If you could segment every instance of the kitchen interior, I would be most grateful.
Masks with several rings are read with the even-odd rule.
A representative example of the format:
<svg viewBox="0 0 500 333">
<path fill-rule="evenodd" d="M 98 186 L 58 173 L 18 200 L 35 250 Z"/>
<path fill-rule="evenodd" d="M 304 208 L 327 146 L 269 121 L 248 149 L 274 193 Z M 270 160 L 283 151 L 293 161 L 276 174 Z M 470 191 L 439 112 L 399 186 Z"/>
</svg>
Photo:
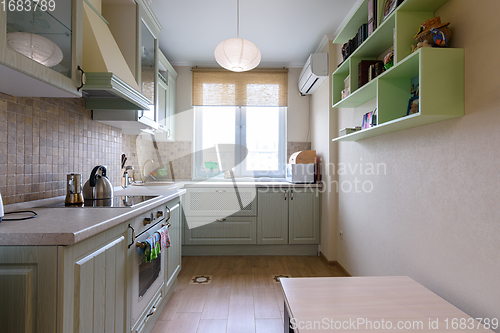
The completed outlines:
<svg viewBox="0 0 500 333">
<path fill-rule="evenodd" d="M 500 50 L 496 35 L 500 24 L 494 15 L 500 8 L 496 0 L 484 0 L 477 4 L 466 0 L 254 0 L 180 1 L 166 0 L 87 0 L 6 2 L 0 12 L 0 296 L 0 332 L 193 332 L 315 332 L 349 330 L 341 324 L 354 320 L 359 330 L 449 330 L 500 332 L 498 325 L 499 225 L 495 207 L 498 157 L 495 153 L 498 85 L 490 65 Z M 372 327 L 385 320 L 396 327 Z M 418 322 L 422 327 L 396 325 Z"/>
</svg>

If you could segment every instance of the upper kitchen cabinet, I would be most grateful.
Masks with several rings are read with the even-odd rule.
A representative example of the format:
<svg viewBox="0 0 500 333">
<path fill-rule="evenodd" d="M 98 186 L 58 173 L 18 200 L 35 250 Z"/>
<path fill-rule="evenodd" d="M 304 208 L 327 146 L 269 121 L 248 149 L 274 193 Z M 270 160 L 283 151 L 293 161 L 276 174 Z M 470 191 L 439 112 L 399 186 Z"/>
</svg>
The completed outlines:
<svg viewBox="0 0 500 333">
<path fill-rule="evenodd" d="M 158 141 L 175 141 L 175 124 L 176 102 L 176 82 L 178 74 L 171 65 L 161 51 L 157 54 L 159 54 L 158 95 L 157 103 L 158 113 L 158 123 L 160 131 L 155 133 Z"/>
<path fill-rule="evenodd" d="M 0 91 L 9 95 L 25 97 L 81 97 L 82 72 L 77 69 L 82 67 L 82 0 L 52 1 L 28 1 L 5 1 L 0 4 L 0 35 L 0 77 L 9 79 L 0 81 Z"/>
<path fill-rule="evenodd" d="M 93 21 L 88 27 L 94 31 L 90 36 L 91 40 L 87 40 L 87 28 L 84 21 L 84 59 L 94 53 L 99 53 L 98 64 L 93 64 L 91 68 L 98 68 L 96 75 L 88 72 L 87 81 L 84 87 L 85 93 L 90 93 L 86 99 L 87 109 L 93 109 L 93 119 L 120 128 L 127 134 L 137 134 L 141 131 L 150 128 L 157 130 L 159 126 L 159 112 L 157 104 L 158 87 L 158 38 L 161 26 L 148 5 L 143 0 L 103 0 L 100 9 L 94 8 L 98 15 L 99 20 L 93 15 L 102 27 L 97 30 Z M 122 82 L 100 82 L 100 75 L 113 73 L 113 77 L 119 78 Z M 103 38 L 103 34 L 107 34 L 109 38 Z M 93 41 L 99 41 L 98 45 Z"/>
</svg>

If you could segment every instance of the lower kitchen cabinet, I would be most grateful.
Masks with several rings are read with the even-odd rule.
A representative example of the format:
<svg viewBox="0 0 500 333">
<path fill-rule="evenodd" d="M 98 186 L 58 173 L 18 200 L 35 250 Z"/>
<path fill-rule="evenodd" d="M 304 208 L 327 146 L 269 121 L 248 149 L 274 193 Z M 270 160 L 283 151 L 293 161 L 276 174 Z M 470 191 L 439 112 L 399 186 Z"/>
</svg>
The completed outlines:
<svg viewBox="0 0 500 333">
<path fill-rule="evenodd" d="M 83 333 L 94 332 L 111 333 L 150 332 L 162 311 L 156 311 L 164 308 L 176 285 L 176 279 L 181 267 L 182 208 L 179 197 L 149 211 L 75 244 L 67 246 L 0 246 L 0 317 L 0 331 L 12 333 L 24 332 L 51 333 L 76 332 Z M 154 212 L 158 217 L 163 216 L 157 209 L 165 209 L 166 205 L 170 209 L 169 230 L 171 245 L 166 251 L 162 252 L 164 277 L 161 281 L 161 286 L 148 303 L 141 317 L 142 326 L 135 325 L 132 332 L 131 316 L 133 296 L 133 283 L 139 284 L 138 278 L 131 278 L 132 264 L 128 244 L 135 244 L 129 224 L 135 225 Z"/>
<path fill-rule="evenodd" d="M 256 230 L 257 222 L 255 216 L 230 216 L 230 217 L 218 219 L 203 217 L 186 217 L 184 243 L 186 245 L 220 245 L 243 244 L 256 244 Z"/>
<path fill-rule="evenodd" d="M 288 205 L 289 217 L 289 244 L 319 244 L 320 224 L 319 194 L 316 190 L 298 189 L 289 191 L 290 200 Z"/>
<path fill-rule="evenodd" d="M 50 333 L 57 332 L 126 332 L 127 307 L 126 288 L 126 244 L 127 228 L 126 224 L 121 224 L 76 244 L 69 246 L 0 246 L 0 321 L 1 330 L 9 333 L 26 332 Z"/>
<path fill-rule="evenodd" d="M 165 284 L 167 289 L 171 287 L 176 280 L 176 278 L 180 271 L 181 267 L 181 241 L 182 231 L 181 216 L 182 216 L 180 200 L 178 199 L 174 199 L 167 204 L 170 209 L 170 218 L 168 223 L 172 224 L 169 229 L 169 236 L 171 243 L 171 247 L 167 249 L 167 273 L 165 277 Z"/>
<path fill-rule="evenodd" d="M 259 190 L 258 195 L 258 214 L 257 243 L 260 244 L 288 244 L 288 221 L 289 217 L 288 206 L 288 190 L 270 188 L 263 190 Z"/>
<path fill-rule="evenodd" d="M 251 204 L 246 206 L 246 210 L 234 211 L 237 204 L 237 194 L 229 189 L 204 188 L 200 189 L 188 189 L 186 205 L 188 208 L 184 225 L 184 246 L 203 245 L 312 245 L 319 244 L 320 220 L 319 194 L 318 189 L 273 187 L 267 188 L 263 187 L 257 190 L 257 195 L 251 199 Z M 227 206 L 232 208 L 231 215 L 220 219 Z M 240 196 L 244 192 L 240 190 Z M 213 216 L 217 213 L 217 217 Z"/>
<path fill-rule="evenodd" d="M 27 332 L 56 332 L 57 308 L 57 246 L 0 246 L 0 331 L 16 333 Z"/>
<path fill-rule="evenodd" d="M 312 189 L 299 188 L 293 189 L 274 189 L 261 189 L 258 193 L 258 229 L 257 240 L 258 244 L 319 244 L 319 195 L 317 191 Z"/>
<path fill-rule="evenodd" d="M 62 261 L 62 273 L 64 277 L 64 283 L 60 286 L 62 293 L 62 332 L 125 332 L 127 313 L 126 283 L 127 269 L 126 257 L 127 247 L 127 224 L 121 224 L 104 232 L 72 246 L 59 246 L 59 256 Z"/>
</svg>

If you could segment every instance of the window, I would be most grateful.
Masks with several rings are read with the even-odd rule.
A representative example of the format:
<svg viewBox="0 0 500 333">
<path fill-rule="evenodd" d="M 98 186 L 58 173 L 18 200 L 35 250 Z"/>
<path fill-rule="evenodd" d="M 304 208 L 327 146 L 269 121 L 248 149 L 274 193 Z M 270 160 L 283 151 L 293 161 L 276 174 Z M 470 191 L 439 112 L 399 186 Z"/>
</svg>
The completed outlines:
<svg viewBox="0 0 500 333">
<path fill-rule="evenodd" d="M 222 171 L 233 170 L 236 177 L 246 176 L 255 177 L 267 176 L 272 177 L 284 177 L 286 156 L 286 122 L 288 70 L 254 70 L 250 72 L 238 73 L 215 69 L 201 69 L 193 68 L 193 103 L 195 107 L 195 147 L 194 162 L 195 178 L 207 178 L 215 176 Z"/>
</svg>

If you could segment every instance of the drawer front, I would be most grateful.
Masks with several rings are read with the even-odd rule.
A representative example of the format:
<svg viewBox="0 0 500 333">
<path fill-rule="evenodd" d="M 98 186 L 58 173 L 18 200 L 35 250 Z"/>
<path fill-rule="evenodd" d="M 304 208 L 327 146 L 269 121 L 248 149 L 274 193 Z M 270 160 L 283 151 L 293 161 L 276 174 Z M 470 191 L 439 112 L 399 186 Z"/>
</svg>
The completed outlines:
<svg viewBox="0 0 500 333">
<path fill-rule="evenodd" d="M 149 322 L 153 315 L 159 307 L 163 298 L 163 286 L 162 286 L 152 300 L 137 322 L 134 326 L 134 327 L 131 331 L 131 333 L 143 333 L 146 326 Z"/>
<path fill-rule="evenodd" d="M 214 219 L 209 217 L 186 217 L 186 222 L 184 226 L 184 245 L 191 245 L 228 244 L 256 244 L 256 217 L 237 217 L 223 218 L 214 222 Z"/>
<path fill-rule="evenodd" d="M 231 215 L 240 216 L 256 216 L 257 212 L 257 192 L 255 188 L 240 188 L 227 187 L 225 188 L 188 188 L 185 197 L 185 202 L 184 209 L 186 216 L 212 217 L 223 218 Z"/>
</svg>

